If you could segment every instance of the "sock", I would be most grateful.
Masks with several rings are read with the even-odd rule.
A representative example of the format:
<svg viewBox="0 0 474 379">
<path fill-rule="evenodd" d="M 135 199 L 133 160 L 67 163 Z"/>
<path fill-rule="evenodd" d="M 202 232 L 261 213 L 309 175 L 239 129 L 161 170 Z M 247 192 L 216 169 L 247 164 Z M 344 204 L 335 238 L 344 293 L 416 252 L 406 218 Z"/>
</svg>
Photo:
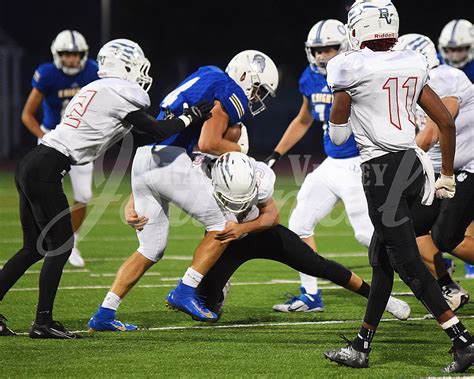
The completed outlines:
<svg viewBox="0 0 474 379">
<path fill-rule="evenodd" d="M 353 340 L 352 346 L 354 349 L 362 352 L 367 353 L 370 351 L 370 345 L 375 334 L 375 330 L 368 329 L 363 326 L 362 326 L 359 332 L 357 337 Z"/>
<path fill-rule="evenodd" d="M 447 285 L 454 283 L 449 273 L 446 273 L 444 276 L 440 277 L 437 281 L 440 287 L 441 288 Z"/>
<path fill-rule="evenodd" d="M 189 267 L 184 275 L 182 279 L 182 283 L 191 287 L 196 288 L 199 284 L 204 276 L 195 270 L 191 267 Z"/>
<path fill-rule="evenodd" d="M 364 281 L 363 280 L 361 287 L 355 292 L 366 298 L 370 297 L 369 296 L 370 290 L 370 285 Z"/>
<path fill-rule="evenodd" d="M 79 234 L 80 233 L 76 232 L 74 234 L 74 247 L 76 247 L 78 242 Z"/>
<path fill-rule="evenodd" d="M 112 310 L 116 311 L 120 305 L 120 304 L 122 300 L 119 296 L 114 293 L 109 291 L 104 299 L 104 300 L 101 306 L 104 308 L 112 309 Z"/>
<path fill-rule="evenodd" d="M 38 311 L 36 315 L 35 322 L 36 324 L 41 325 L 46 325 L 53 321 L 52 319 L 52 315 L 50 311 Z"/>
<path fill-rule="evenodd" d="M 317 278 L 300 272 L 299 275 L 300 273 L 301 286 L 306 289 L 306 293 L 311 294 L 316 294 L 318 290 Z"/>
<path fill-rule="evenodd" d="M 455 316 L 441 325 L 441 326 L 451 339 L 455 347 L 460 349 L 464 348 L 468 346 L 472 343 L 472 337 L 462 323 L 458 320 L 459 319 Z"/>
</svg>

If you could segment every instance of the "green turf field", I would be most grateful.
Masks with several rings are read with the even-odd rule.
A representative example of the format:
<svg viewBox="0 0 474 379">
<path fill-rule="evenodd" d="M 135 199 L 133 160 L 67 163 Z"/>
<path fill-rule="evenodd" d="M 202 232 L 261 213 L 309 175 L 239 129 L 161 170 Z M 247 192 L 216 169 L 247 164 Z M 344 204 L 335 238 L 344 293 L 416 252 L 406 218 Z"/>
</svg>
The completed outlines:
<svg viewBox="0 0 474 379">
<path fill-rule="evenodd" d="M 0 304 L 0 310 L 9 320 L 9 326 L 23 335 L 16 338 L 1 338 L 0 343 L 0 377 L 150 377 L 155 376 L 204 377 L 374 377 L 402 377 L 441 376 L 440 368 L 450 362 L 448 339 L 432 320 L 421 320 L 426 313 L 413 296 L 402 296 L 412 307 L 412 320 L 401 322 L 386 314 L 376 337 L 371 356 L 371 368 L 357 372 L 324 360 L 322 353 L 329 348 L 341 346 L 344 342 L 337 336 L 342 333 L 352 339 L 358 330 L 365 308 L 365 299 L 323 281 L 319 282 L 324 294 L 325 308 L 324 313 L 300 314 L 283 314 L 272 311 L 272 305 L 285 299 L 285 291 L 298 292 L 299 275 L 281 264 L 265 261 L 251 261 L 235 274 L 223 318 L 214 327 L 194 322 L 188 316 L 168 310 L 164 305 L 164 298 L 184 272 L 202 233 L 201 228 L 173 209 L 174 222 L 170 232 L 169 245 L 164 257 L 126 298 L 118 312 L 121 320 L 139 325 L 144 330 L 130 333 L 102 333 L 71 341 L 31 340 L 25 334 L 34 316 L 36 302 L 39 264 L 32 267 Z M 137 246 L 134 232 L 122 220 L 122 208 L 130 190 L 128 176 L 122 180 L 118 177 L 107 180 L 94 194 L 103 193 L 92 208 L 82 231 L 90 230 L 79 245 L 87 265 L 83 270 L 66 266 L 55 306 L 55 317 L 72 330 L 87 330 L 86 323 L 104 297 L 120 264 Z M 363 247 L 357 244 L 345 219 L 342 206 L 338 206 L 317 230 L 317 241 L 320 252 L 344 264 L 369 281 L 370 271 Z M 17 198 L 11 172 L 0 174 L 0 260 L 4 263 L 21 245 Z M 297 187 L 290 178 L 278 177 L 276 197 L 280 199 L 282 224 L 287 224 L 288 214 L 294 202 Z M 468 327 L 474 330 L 473 305 L 467 304 L 459 313 Z M 408 288 L 397 279 L 393 291 L 407 294 Z M 474 281 L 462 280 L 463 287 L 474 293 Z M 462 264 L 457 260 L 456 278 L 461 280 L 463 273 Z"/>
</svg>

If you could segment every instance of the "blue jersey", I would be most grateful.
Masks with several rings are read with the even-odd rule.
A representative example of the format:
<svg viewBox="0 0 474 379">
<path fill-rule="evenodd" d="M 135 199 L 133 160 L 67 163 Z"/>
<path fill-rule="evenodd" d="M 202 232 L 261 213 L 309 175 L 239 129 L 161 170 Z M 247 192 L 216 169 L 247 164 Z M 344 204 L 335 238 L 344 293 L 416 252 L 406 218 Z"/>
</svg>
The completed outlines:
<svg viewBox="0 0 474 379">
<path fill-rule="evenodd" d="M 32 87 L 37 89 L 45 96 L 42 104 L 43 110 L 43 116 L 42 125 L 49 129 L 54 129 L 61 119 L 62 113 L 73 96 L 84 86 L 98 79 L 97 70 L 98 72 L 98 66 L 95 60 L 88 59 L 83 70 L 76 75 L 72 76 L 66 74 L 52 63 L 47 63 L 40 65 L 33 75 L 32 82 Z"/>
<path fill-rule="evenodd" d="M 311 107 L 312 114 L 315 120 L 323 123 L 323 127 L 324 149 L 327 156 L 338 159 L 358 156 L 359 152 L 353 135 L 350 136 L 347 142 L 342 145 L 338 146 L 331 142 L 327 129 L 327 123 L 329 119 L 330 111 L 333 99 L 332 92 L 327 83 L 324 75 L 314 72 L 309 65 L 301 76 L 299 83 L 300 93 L 307 98 Z"/>
<path fill-rule="evenodd" d="M 200 68 L 181 82 L 177 88 L 166 96 L 160 104 L 161 111 L 157 118 L 164 119 L 167 113 L 172 113 L 176 118 L 182 114 L 183 104 L 186 103 L 190 106 L 196 105 L 202 101 L 212 102 L 218 100 L 229 117 L 229 127 L 241 121 L 245 114 L 248 101 L 244 92 L 238 84 L 219 68 L 214 66 L 205 66 Z M 159 144 L 182 147 L 186 149 L 189 155 L 198 141 L 202 126 L 196 124 L 187 128 L 182 132 L 174 135 Z"/>
</svg>

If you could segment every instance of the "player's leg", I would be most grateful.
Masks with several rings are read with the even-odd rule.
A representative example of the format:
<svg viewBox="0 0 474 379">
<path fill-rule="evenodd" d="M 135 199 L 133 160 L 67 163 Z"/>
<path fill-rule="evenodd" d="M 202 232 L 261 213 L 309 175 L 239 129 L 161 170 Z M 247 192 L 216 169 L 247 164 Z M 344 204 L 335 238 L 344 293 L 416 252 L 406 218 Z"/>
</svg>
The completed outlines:
<svg viewBox="0 0 474 379">
<path fill-rule="evenodd" d="M 76 267 L 84 267 L 85 264 L 77 245 L 78 245 L 80 228 L 85 218 L 88 204 L 92 198 L 92 192 L 93 162 L 87 163 L 89 164 L 78 166 L 71 166 L 71 169 L 69 173 L 73 192 L 74 204 L 71 210 L 71 219 L 74 236 L 74 246 L 71 254 L 69 258 L 69 263 Z"/>
<path fill-rule="evenodd" d="M 289 229 L 296 233 L 313 251 L 317 251 L 314 235 L 314 230 L 316 226 L 323 218 L 327 216 L 334 207 L 338 199 L 331 187 L 329 179 L 334 173 L 331 167 L 332 159 L 326 158 L 323 163 L 312 172 L 307 175 L 297 195 L 297 203 L 289 218 Z M 301 294 L 293 298 L 289 301 L 283 304 L 275 304 L 273 308 L 274 310 L 286 312 L 296 309 L 299 311 L 323 311 L 323 303 L 320 290 L 318 289 L 317 278 L 300 272 L 301 288 L 300 287 Z"/>
</svg>

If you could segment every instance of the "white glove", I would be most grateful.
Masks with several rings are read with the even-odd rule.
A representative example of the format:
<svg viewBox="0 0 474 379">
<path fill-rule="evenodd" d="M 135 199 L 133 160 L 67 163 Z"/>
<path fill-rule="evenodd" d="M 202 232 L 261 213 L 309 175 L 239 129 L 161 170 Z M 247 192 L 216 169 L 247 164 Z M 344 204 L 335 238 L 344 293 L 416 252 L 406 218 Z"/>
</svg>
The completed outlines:
<svg viewBox="0 0 474 379">
<path fill-rule="evenodd" d="M 240 149 L 241 153 L 246 154 L 248 153 L 249 147 L 249 141 L 248 134 L 246 126 L 242 123 L 240 123 L 241 127 L 241 135 L 238 141 L 236 142 L 240 145 Z"/>
<path fill-rule="evenodd" d="M 448 176 L 441 174 L 440 178 L 437 179 L 435 183 L 436 197 L 440 199 L 442 199 L 453 198 L 455 194 L 456 190 L 456 184 L 454 175 L 452 176 Z"/>
</svg>

